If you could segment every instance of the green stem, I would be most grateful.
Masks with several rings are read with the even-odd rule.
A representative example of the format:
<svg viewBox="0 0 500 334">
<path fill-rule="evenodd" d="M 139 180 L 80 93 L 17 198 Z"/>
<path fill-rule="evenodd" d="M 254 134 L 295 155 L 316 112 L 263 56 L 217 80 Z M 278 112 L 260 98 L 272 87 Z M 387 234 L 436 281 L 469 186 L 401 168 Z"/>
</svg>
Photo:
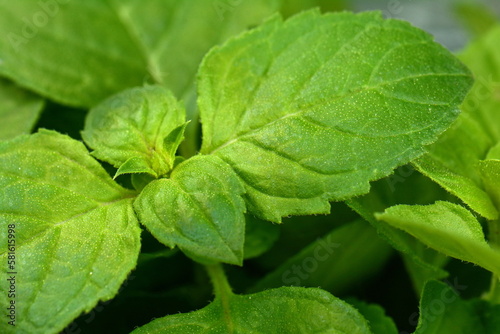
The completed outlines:
<svg viewBox="0 0 500 334">
<path fill-rule="evenodd" d="M 495 247 L 500 247 L 500 220 L 494 220 L 488 222 L 489 232 L 489 243 Z M 487 299 L 496 304 L 500 304 L 500 277 L 494 274 L 492 276 L 490 288 L 489 292 L 487 296 Z"/>
<path fill-rule="evenodd" d="M 221 264 L 219 263 L 214 265 L 206 265 L 205 267 L 211 280 L 214 287 L 214 292 L 216 299 L 220 300 L 222 307 L 224 315 L 225 322 L 227 326 L 227 333 L 234 333 L 234 327 L 232 319 L 230 312 L 230 300 L 233 295 L 232 290 L 223 269 Z"/>
<path fill-rule="evenodd" d="M 214 287 L 214 293 L 216 297 L 222 298 L 226 296 L 229 297 L 233 294 L 221 264 L 219 263 L 212 265 L 206 265 L 205 267 L 211 280 Z"/>
</svg>

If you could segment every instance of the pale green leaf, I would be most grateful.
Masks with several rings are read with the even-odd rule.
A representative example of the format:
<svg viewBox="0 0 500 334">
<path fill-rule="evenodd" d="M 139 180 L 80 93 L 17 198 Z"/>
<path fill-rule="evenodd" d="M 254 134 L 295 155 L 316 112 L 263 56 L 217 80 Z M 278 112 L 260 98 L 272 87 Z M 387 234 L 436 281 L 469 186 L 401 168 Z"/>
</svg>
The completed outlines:
<svg viewBox="0 0 500 334">
<path fill-rule="evenodd" d="M 460 294 L 468 288 L 455 280 L 456 285 L 453 287 L 437 281 L 430 281 L 425 287 L 420 303 L 420 316 L 418 325 L 414 334 L 468 334 L 472 333 L 491 334 L 496 334 L 500 333 L 500 305 L 494 305 L 482 300 L 477 300 L 465 301 L 460 298 Z"/>
<path fill-rule="evenodd" d="M 253 287 L 252 291 L 278 287 L 283 285 L 306 286 L 317 286 L 337 294 L 344 293 L 357 284 L 370 277 L 380 269 L 392 253 L 392 248 L 383 240 L 379 238 L 375 229 L 365 221 L 359 221 L 347 224 L 333 230 L 323 237 L 316 240 L 274 270 Z"/>
<path fill-rule="evenodd" d="M 187 160 L 175 168 L 168 179 L 164 178 L 153 181 L 146 186 L 134 203 L 134 207 L 140 220 L 159 241 L 170 247 L 178 246 L 186 255 L 203 262 L 212 261 L 218 261 L 241 265 L 243 258 L 243 252 L 245 225 L 245 219 L 244 215 L 245 207 L 242 197 L 243 189 L 238 178 L 227 164 L 215 156 L 204 156 L 200 155 Z"/>
<path fill-rule="evenodd" d="M 199 72 L 199 106 L 203 127 L 202 153 L 217 155 L 230 164 L 245 184 L 248 209 L 263 219 L 279 222 L 283 216 L 329 212 L 329 200 L 339 200 L 369 192 L 369 182 L 387 175 L 397 166 L 408 162 L 423 153 L 423 145 L 431 143 L 451 124 L 458 114 L 457 107 L 469 89 L 472 80 L 468 71 L 453 55 L 432 40 L 431 36 L 405 22 L 394 20 L 383 20 L 379 13 L 342 13 L 321 15 L 316 11 L 309 11 L 291 18 L 285 22 L 276 16 L 257 29 L 231 40 L 221 47 L 215 48 L 205 57 Z"/>
<path fill-rule="evenodd" d="M 288 17 L 307 9 L 314 8 L 318 7 L 322 12 L 326 12 L 343 11 L 351 9 L 351 6 L 348 5 L 349 0 L 338 0 L 334 1 L 328 0 L 284 0 L 286 1 L 281 1 L 282 5 L 281 4 L 280 12 L 284 17 Z"/>
<path fill-rule="evenodd" d="M 0 140 L 10 139 L 16 136 L 29 133 L 34 126 L 44 106 L 44 101 L 39 97 L 23 89 L 4 79 L 0 79 Z"/>
<path fill-rule="evenodd" d="M 160 86 L 147 86 L 130 89 L 111 97 L 91 110 L 86 118 L 85 127 L 82 136 L 85 142 L 95 151 L 91 153 L 99 159 L 107 162 L 119 168 L 116 176 L 125 173 L 148 173 L 155 177 L 166 175 L 173 167 L 177 148 L 180 143 L 185 125 L 185 111 L 169 90 Z"/>
<path fill-rule="evenodd" d="M 16 301 L 17 322 L 16 329 L 18 333 L 58 333 L 82 312 L 88 312 L 101 300 L 107 300 L 114 297 L 129 272 L 135 267 L 140 248 L 140 229 L 132 207 L 133 194 L 114 183 L 107 173 L 89 154 L 83 144 L 58 133 L 45 130 L 30 136 L 23 136 L 0 144 L 0 223 L 2 230 L 7 231 L 8 224 L 16 224 L 16 265 L 14 269 L 1 266 L 1 276 L 6 277 L 8 270 L 17 272 Z M 7 263 L 7 233 L 0 233 L 0 255 L 3 264 Z M 0 332 L 7 333 L 9 324 L 3 320 L 0 324 Z M 7 294 L 1 293 L 0 301 L 3 306 L 8 304 Z M 7 280 L 1 279 L 1 290 L 5 291 Z"/>
<path fill-rule="evenodd" d="M 304 334 L 325 333 L 336 334 L 371 334 L 366 321 L 353 307 L 323 290 L 312 288 L 284 287 L 249 295 L 230 295 L 227 299 L 217 298 L 208 306 L 200 310 L 184 314 L 172 315 L 157 319 L 133 332 L 134 334 L 175 333 L 183 334 L 188 333 L 229 333 Z"/>
<path fill-rule="evenodd" d="M 456 6 L 456 12 L 459 17 L 470 31 L 476 36 L 482 36 L 498 23 L 498 19 L 495 15 L 493 11 L 486 5 L 482 3 L 474 2 L 467 2 L 459 2 Z"/>
<path fill-rule="evenodd" d="M 162 84 L 173 90 L 178 98 L 192 91 L 195 73 L 204 54 L 214 45 L 241 31 L 258 24 L 265 18 L 279 9 L 281 1 L 256 0 L 252 1 L 230 2 L 215 0 L 132 0 L 42 1 L 20 0 L 13 2 L 2 0 L 0 6 L 1 17 L 0 26 L 4 38 L 0 39 L 0 72 L 26 87 L 52 99 L 69 105 L 91 107 L 111 95 L 127 88 L 141 85 L 145 82 L 153 82 Z"/>
<path fill-rule="evenodd" d="M 460 58 L 472 71 L 476 79 L 474 86 L 463 105 L 463 110 L 479 123 L 485 133 L 491 137 L 494 144 L 500 142 L 500 113 L 497 112 L 500 105 L 500 52 L 497 45 L 500 41 L 500 24 L 498 24 L 480 39 L 470 44 L 460 56 Z"/>
<path fill-rule="evenodd" d="M 460 57 L 472 71 L 476 78 L 475 84 L 462 105 L 463 112 L 455 124 L 434 144 L 427 148 L 427 153 L 415 162 L 417 169 L 437 182 L 447 190 L 462 200 L 472 209 L 488 219 L 492 220 L 498 218 L 498 211 L 485 191 L 479 168 L 479 161 L 486 157 L 490 149 L 500 141 L 500 84 L 500 53 L 497 48 L 500 41 L 500 27 L 498 25 L 483 37 L 469 46 Z"/>
<path fill-rule="evenodd" d="M 434 204 L 425 206 L 411 205 L 398 205 L 387 209 L 384 213 L 375 215 L 379 219 L 414 236 L 425 244 L 446 255 L 477 264 L 498 275 L 500 274 L 500 251 L 493 250 L 485 240 L 481 225 L 469 211 L 461 206 L 448 202 L 439 201 Z"/>
</svg>

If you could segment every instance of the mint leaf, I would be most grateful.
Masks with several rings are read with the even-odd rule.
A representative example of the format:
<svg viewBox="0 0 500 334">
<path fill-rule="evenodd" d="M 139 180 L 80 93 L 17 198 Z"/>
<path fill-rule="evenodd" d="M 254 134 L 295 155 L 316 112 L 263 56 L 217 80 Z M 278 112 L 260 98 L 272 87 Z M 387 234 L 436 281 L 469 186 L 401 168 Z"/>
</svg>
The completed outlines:
<svg viewBox="0 0 500 334">
<path fill-rule="evenodd" d="M 163 332 L 174 333 L 274 333 L 334 333 L 371 334 L 366 321 L 353 307 L 323 290 L 312 288 L 284 287 L 249 295 L 229 295 L 227 299 L 217 298 L 208 306 L 200 310 L 184 314 L 171 315 L 158 319 L 132 332 L 136 334 Z"/>
<path fill-rule="evenodd" d="M 2 121 L 0 124 L 0 140 L 10 139 L 22 134 L 26 134 L 30 132 L 34 126 L 44 106 L 44 100 L 41 98 L 27 91 L 4 79 L 0 78 L 0 117 Z"/>
<path fill-rule="evenodd" d="M 488 153 L 486 158 L 489 159 L 493 159 L 500 160 L 500 142 L 495 145 L 495 146 L 490 149 Z"/>
<path fill-rule="evenodd" d="M 201 262 L 217 261 L 241 265 L 243 258 L 243 252 L 245 225 L 245 206 L 242 197 L 243 189 L 238 179 L 230 167 L 220 159 L 214 156 L 197 156 L 185 161 L 175 168 L 169 179 L 161 179 L 153 181 L 146 186 L 134 203 L 134 207 L 140 220 L 159 241 L 170 247 L 177 246 L 187 255 Z"/>
<path fill-rule="evenodd" d="M 317 239 L 281 265 L 257 283 L 251 290 L 256 291 L 285 285 L 304 286 L 317 286 L 337 294 L 345 293 L 351 287 L 370 277 L 380 269 L 392 253 L 392 248 L 383 240 L 378 237 L 376 230 L 365 221 L 359 220 L 334 229 L 322 238 Z"/>
<path fill-rule="evenodd" d="M 449 258 L 425 245 L 413 236 L 385 222 L 375 219 L 375 213 L 384 211 L 391 206 L 408 203 L 417 204 L 425 204 L 432 203 L 443 196 L 448 195 L 439 186 L 409 166 L 404 166 L 397 169 L 393 175 L 373 183 L 369 194 L 346 201 L 348 205 L 372 225 L 383 239 L 400 252 L 406 268 L 411 279 L 417 295 L 421 294 L 424 284 L 430 279 L 442 279 L 449 275 L 443 268 Z"/>
<path fill-rule="evenodd" d="M 467 334 L 472 333 L 493 334 L 497 334 L 500 322 L 500 305 L 493 305 L 481 300 L 462 301 L 459 296 L 460 290 L 466 288 L 466 286 L 460 285 L 455 289 L 443 283 L 436 281 L 430 281 L 425 287 L 420 303 L 420 319 L 415 334 L 432 334 L 436 333 L 445 334 Z"/>
<path fill-rule="evenodd" d="M 425 206 L 399 205 L 387 209 L 384 213 L 375 215 L 377 218 L 414 236 L 430 247 L 447 255 L 479 265 L 497 275 L 500 273 L 500 251 L 493 250 L 485 240 L 481 225 L 468 210 L 458 205 L 448 202 L 439 201 L 434 204 Z"/>
<path fill-rule="evenodd" d="M 485 187 L 491 197 L 497 208 L 500 208 L 500 159 L 489 159 L 480 162 L 479 166 Z"/>
<path fill-rule="evenodd" d="M 472 79 L 466 68 L 443 47 L 432 41 L 432 37 L 402 21 L 383 20 L 379 13 L 344 13 L 320 15 L 317 11 L 308 11 L 283 22 L 279 17 L 275 17 L 257 29 L 231 40 L 221 47 L 215 48 L 205 57 L 199 72 L 199 106 L 203 129 L 202 154 L 215 154 L 231 165 L 245 184 L 248 210 L 263 219 L 279 222 L 283 216 L 330 212 L 328 200 L 341 200 L 368 192 L 370 181 L 386 176 L 396 167 L 408 162 L 423 153 L 423 145 L 431 143 L 451 124 L 458 114 L 457 107 L 470 87 Z"/>
<path fill-rule="evenodd" d="M 99 159 L 107 162 L 119 168 L 115 176 L 125 173 L 147 173 L 155 177 L 167 174 L 173 167 L 177 148 L 180 143 L 185 125 L 185 111 L 169 90 L 160 86 L 147 86 L 127 90 L 108 99 L 90 111 L 86 119 L 85 129 L 82 133 L 82 137 L 89 146 L 95 150 L 91 153 Z"/>
<path fill-rule="evenodd" d="M 261 220 L 251 215 L 245 215 L 245 233 L 244 254 L 244 258 L 248 259 L 260 256 L 272 247 L 279 237 L 280 233 L 280 226 Z"/>
<path fill-rule="evenodd" d="M 456 7 L 455 11 L 468 29 L 474 36 L 481 36 L 485 34 L 493 27 L 498 23 L 498 20 L 494 13 L 486 5 L 482 3 L 464 2 L 460 2 L 455 5 Z"/>
<path fill-rule="evenodd" d="M 14 268 L 1 267 L 2 277 L 7 277 L 6 271 L 17 271 L 16 311 L 17 315 L 16 331 L 28 333 L 51 333 L 60 331 L 82 312 L 88 312 L 101 300 L 108 300 L 115 296 L 121 284 L 136 264 L 140 246 L 140 231 L 132 206 L 132 193 L 118 186 L 92 157 L 81 143 L 55 132 L 43 130 L 33 135 L 19 137 L 13 140 L 0 143 L 0 185 L 2 189 L 0 201 L 0 224 L 3 231 L 7 231 L 7 226 L 15 225 L 15 241 L 16 263 Z M 0 233 L 0 255 L 3 263 L 7 263 L 7 233 Z M 1 305 L 8 305 L 7 294 L 2 293 L 0 299 Z M 6 332 L 7 321 L 1 321 L 0 332 Z M 7 280 L 2 280 L 2 291 L 6 291 Z"/>
<path fill-rule="evenodd" d="M 499 91 L 500 93 L 500 59 L 497 46 L 500 39 L 500 24 L 496 24 L 489 32 L 476 41 L 470 44 L 460 56 L 460 58 L 471 70 L 477 79 L 463 106 L 464 111 L 480 124 L 481 128 L 488 134 L 495 144 L 500 142 L 500 116 L 497 111 L 500 104 Z"/>
<path fill-rule="evenodd" d="M 462 105 L 463 112 L 455 124 L 434 144 L 427 148 L 428 153 L 414 163 L 419 170 L 465 202 L 469 207 L 489 220 L 495 220 L 498 216 L 498 207 L 495 207 L 485 190 L 478 165 L 480 160 L 484 159 L 490 149 L 500 141 L 500 115 L 498 111 L 500 104 L 499 94 L 500 90 L 500 59 L 497 53 L 497 46 L 500 41 L 500 26 L 497 26 L 487 34 L 469 46 L 460 57 L 472 71 L 477 79 L 472 89 Z"/>
<path fill-rule="evenodd" d="M 369 304 L 365 302 L 358 300 L 353 299 L 349 299 L 348 302 L 356 308 L 365 318 L 368 322 L 372 333 L 375 334 L 397 334 L 398 332 L 397 328 L 394 322 L 391 318 L 386 315 L 384 309 L 380 306 L 376 304 Z"/>
<path fill-rule="evenodd" d="M 449 273 L 444 268 L 448 263 L 450 259 L 449 257 L 428 247 L 424 244 L 415 239 L 412 249 L 414 253 L 410 254 L 402 253 L 401 255 L 407 272 L 410 277 L 417 295 L 421 295 L 425 285 L 430 279 L 442 279 L 448 277 Z"/>
<path fill-rule="evenodd" d="M 0 31 L 5 33 L 0 42 L 0 73 L 29 88 L 56 101 L 73 106 L 91 107 L 113 94 L 127 88 L 142 85 L 145 81 L 163 84 L 179 97 L 191 94 L 195 74 L 199 63 L 209 48 L 233 35 L 259 23 L 278 9 L 281 2 L 258 0 L 250 2 L 232 3 L 221 8 L 219 0 L 152 0 L 147 2 L 132 0 L 115 0 L 75 2 L 41 1 L 37 2 L 22 0 L 14 2 L 0 1 L 0 10 L 3 14 L 0 23 Z M 85 22 L 85 31 L 81 28 Z"/>
</svg>

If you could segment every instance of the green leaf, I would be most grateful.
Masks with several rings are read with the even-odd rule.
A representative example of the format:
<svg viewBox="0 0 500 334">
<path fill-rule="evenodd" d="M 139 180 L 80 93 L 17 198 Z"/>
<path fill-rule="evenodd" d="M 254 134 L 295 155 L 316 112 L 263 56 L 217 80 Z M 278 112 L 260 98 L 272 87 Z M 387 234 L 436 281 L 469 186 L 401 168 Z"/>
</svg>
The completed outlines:
<svg viewBox="0 0 500 334">
<path fill-rule="evenodd" d="M 479 167 L 482 175 L 485 188 L 488 192 L 492 200 L 495 204 L 497 208 L 500 208 L 500 159 L 489 159 L 487 160 L 481 161 Z"/>
<path fill-rule="evenodd" d="M 473 210 L 488 219 L 496 219 L 498 216 L 498 212 L 490 198 L 484 189 L 477 168 L 479 157 L 463 157 L 463 152 L 468 150 L 469 146 L 478 144 L 480 137 L 460 136 L 465 132 L 471 134 L 476 132 L 467 131 L 464 127 L 463 131 L 453 133 L 453 139 L 447 140 L 446 135 L 442 137 L 438 143 L 429 149 L 430 153 L 415 161 L 414 164 L 419 171 L 441 185 L 445 189 L 459 198 Z M 458 146 L 456 139 L 461 138 L 460 142 L 467 140 L 471 145 L 462 146 Z M 467 166 L 472 167 L 474 170 L 465 171 L 467 167 L 463 168 L 457 165 L 461 162 Z M 455 147 L 463 147 L 465 150 L 456 150 Z M 453 147 L 453 153 L 449 150 Z"/>
<path fill-rule="evenodd" d="M 314 8 L 318 7 L 322 12 L 326 12 L 345 11 L 350 9 L 349 1 L 343 0 L 332 1 L 328 0 L 287 0 L 282 2 L 280 13 L 282 13 L 284 17 L 288 17 L 307 9 Z"/>
<path fill-rule="evenodd" d="M 39 97 L 23 89 L 4 79 L 0 78 L 0 117 L 1 121 L 0 126 L 0 140 L 10 139 L 22 134 L 30 133 L 36 122 L 44 106 L 44 101 Z"/>
<path fill-rule="evenodd" d="M 0 225 L 4 232 L 10 224 L 15 224 L 15 268 L 9 268 L 5 265 L 1 266 L 1 277 L 7 277 L 6 271 L 16 271 L 16 309 L 17 317 L 16 330 L 25 333 L 56 333 L 60 331 L 81 313 L 90 311 L 99 301 L 111 299 L 115 295 L 130 271 L 135 267 L 140 248 L 140 229 L 132 207 L 132 193 L 115 184 L 107 173 L 90 155 L 82 143 L 52 131 L 43 130 L 33 135 L 19 137 L 13 140 L 0 143 Z M 0 254 L 3 264 L 7 263 L 7 233 L 0 233 Z M 7 293 L 1 293 L 0 300 L 1 305 L 8 305 Z M 7 321 L 1 321 L 0 332 L 7 332 Z M 2 291 L 6 291 L 7 280 L 1 279 Z"/>
<path fill-rule="evenodd" d="M 500 106 L 500 53 L 497 46 L 500 41 L 500 24 L 497 24 L 490 32 L 478 40 L 470 44 L 460 56 L 460 58 L 471 70 L 476 78 L 476 82 L 463 105 L 463 109 L 465 113 L 470 114 L 472 118 L 478 122 L 484 131 L 493 141 L 493 145 L 500 142 L 500 115 L 497 111 Z"/>
<path fill-rule="evenodd" d="M 460 299 L 459 295 L 461 291 L 453 288 L 443 283 L 436 281 L 430 281 L 425 287 L 423 295 L 420 302 L 420 319 L 415 334 L 467 334 L 471 333 L 492 334 L 498 334 L 500 321 L 500 305 L 493 305 L 481 300 L 464 301 Z M 466 289 L 468 286 L 457 286 L 461 289 Z"/>
<path fill-rule="evenodd" d="M 245 233 L 244 256 L 245 259 L 254 258 L 260 256 L 272 247 L 279 237 L 280 233 L 280 226 L 276 224 L 272 224 L 261 220 L 251 215 L 245 215 L 245 226 L 246 230 Z"/>
<path fill-rule="evenodd" d="M 357 309 L 367 320 L 370 326 L 370 328 L 373 334 L 398 334 L 397 328 L 392 318 L 388 317 L 385 313 L 384 309 L 380 306 L 376 304 L 369 304 L 362 301 L 357 300 L 353 299 L 346 300 Z"/>
<path fill-rule="evenodd" d="M 217 155 L 231 165 L 245 184 L 247 208 L 262 219 L 279 222 L 282 216 L 329 213 L 329 200 L 340 200 L 369 192 L 369 181 L 385 177 L 396 167 L 406 163 L 423 153 L 423 145 L 431 143 L 451 124 L 458 114 L 457 107 L 470 87 L 472 79 L 466 68 L 450 53 L 432 40 L 431 36 L 405 22 L 394 20 L 383 20 L 379 13 L 344 13 L 320 15 L 317 11 L 308 11 L 283 22 L 278 16 L 256 29 L 213 49 L 203 60 L 199 73 L 199 106 L 203 129 L 202 153 Z"/>
<path fill-rule="evenodd" d="M 336 294 L 345 293 L 350 288 L 370 277 L 380 269 L 392 253 L 392 248 L 383 240 L 378 237 L 376 230 L 365 221 L 358 220 L 335 229 L 326 235 L 313 242 L 270 273 L 253 287 L 252 291 L 267 289 L 286 285 L 320 287 Z"/>
<path fill-rule="evenodd" d="M 500 160 L 500 142 L 495 145 L 495 146 L 490 149 L 486 158 L 489 159 L 493 159 Z"/>
<path fill-rule="evenodd" d="M 417 204 L 427 204 L 443 198 L 446 194 L 438 185 L 419 173 L 409 165 L 397 169 L 393 175 L 373 183 L 369 194 L 348 200 L 347 204 L 373 226 L 375 227 L 381 238 L 385 239 L 390 245 L 400 252 L 406 268 L 411 279 L 417 295 L 421 294 L 425 282 L 431 279 L 441 279 L 447 277 L 448 273 L 442 269 L 449 258 L 442 254 L 430 248 L 411 235 L 382 221 L 375 219 L 374 213 L 381 212 L 391 206 L 408 203 Z"/>
<path fill-rule="evenodd" d="M 249 295 L 230 295 L 227 299 L 217 298 L 208 306 L 200 310 L 184 314 L 172 315 L 157 319 L 133 332 L 135 334 L 158 333 L 261 333 L 277 334 L 286 333 L 328 333 L 371 334 L 366 321 L 353 307 L 323 290 L 315 288 L 284 287 Z"/>
<path fill-rule="evenodd" d="M 251 2 L 230 2 L 215 0 L 121 0 L 56 1 L 50 0 L 39 1 L 19 0 L 14 3 L 2 0 L 0 4 L 0 11 L 4 14 L 0 23 L 0 30 L 6 35 L 0 41 L 0 72 L 18 83 L 54 100 L 72 106 L 91 107 L 113 94 L 130 87 L 139 86 L 148 81 L 163 84 L 180 97 L 191 92 L 198 64 L 209 48 L 233 35 L 261 22 L 264 18 L 278 10 L 281 1 L 255 0 Z"/>
<path fill-rule="evenodd" d="M 185 127 L 185 111 L 169 90 L 160 86 L 145 86 L 145 87 L 129 89 L 114 96 L 101 103 L 88 114 L 82 136 L 86 143 L 95 151 L 91 153 L 99 159 L 107 162 L 119 168 L 115 176 L 125 173 L 147 173 L 155 177 L 167 174 L 173 167 L 177 148 L 180 143 Z"/>
<path fill-rule="evenodd" d="M 201 262 L 215 261 L 241 265 L 243 258 L 243 252 L 245 225 L 245 206 L 242 198 L 243 190 L 239 180 L 229 166 L 220 159 L 214 156 L 200 156 L 186 160 L 173 170 L 169 179 L 161 179 L 153 181 L 146 186 L 134 203 L 134 207 L 140 220 L 159 241 L 170 247 L 177 246 L 187 255 Z"/>
<path fill-rule="evenodd" d="M 444 268 L 449 262 L 450 258 L 445 255 L 430 248 L 416 239 L 412 245 L 412 254 L 401 253 L 402 259 L 406 269 L 410 277 L 415 290 L 418 296 L 420 296 L 427 282 L 432 279 L 442 279 L 448 277 L 449 273 Z"/>
<path fill-rule="evenodd" d="M 428 153 L 415 162 L 418 169 L 450 192 L 465 202 L 469 207 L 489 220 L 497 219 L 499 212 L 485 191 L 478 162 L 487 156 L 489 150 L 500 141 L 500 114 L 498 110 L 500 106 L 500 84 L 500 54 L 497 47 L 500 42 L 500 26 L 498 25 L 486 35 L 470 45 L 460 57 L 472 71 L 476 78 L 475 84 L 462 105 L 463 112 L 455 124 L 434 144 L 427 148 Z"/>
<path fill-rule="evenodd" d="M 480 3 L 468 2 L 463 2 L 456 5 L 456 12 L 459 17 L 470 31 L 476 36 L 482 36 L 498 23 L 498 19 L 490 8 L 484 4 Z"/>
<path fill-rule="evenodd" d="M 485 240 L 481 225 L 473 215 L 466 209 L 458 205 L 448 202 L 439 201 L 434 204 L 425 206 L 409 205 L 398 205 L 387 209 L 384 213 L 375 215 L 377 218 L 416 237 L 425 244 L 446 255 L 477 264 L 497 275 L 500 275 L 500 251 L 493 250 Z"/>
</svg>

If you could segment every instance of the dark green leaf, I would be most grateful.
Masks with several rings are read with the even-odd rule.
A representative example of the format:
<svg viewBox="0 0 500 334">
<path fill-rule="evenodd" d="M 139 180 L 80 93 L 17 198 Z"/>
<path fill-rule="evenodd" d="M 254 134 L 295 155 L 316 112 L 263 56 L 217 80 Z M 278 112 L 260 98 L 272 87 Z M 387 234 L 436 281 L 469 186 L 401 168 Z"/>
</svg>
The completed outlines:
<svg viewBox="0 0 500 334">
<path fill-rule="evenodd" d="M 281 1 L 256 0 L 249 2 L 228 2 L 217 0 L 133 0 L 41 1 L 21 0 L 14 2 L 2 0 L 0 6 L 1 17 L 0 26 L 4 38 L 0 39 L 0 72 L 26 87 L 59 102 L 70 105 L 88 107 L 95 105 L 107 97 L 124 89 L 142 85 L 146 82 L 153 82 L 165 85 L 179 97 L 189 94 L 192 89 L 195 74 L 200 61 L 209 48 L 233 35 L 261 22 L 264 18 L 278 10 Z"/>
<path fill-rule="evenodd" d="M 30 133 L 36 122 L 41 112 L 44 105 L 43 99 L 21 88 L 6 80 L 0 78 L 0 140 L 10 139 L 22 134 Z"/>
<path fill-rule="evenodd" d="M 257 257 L 264 253 L 271 248 L 280 235 L 280 225 L 270 223 L 266 221 L 263 221 L 251 215 L 246 215 L 246 225 L 244 251 L 244 258 L 247 259 Z"/>
<path fill-rule="evenodd" d="M 369 324 L 372 334 L 398 334 L 397 328 L 394 322 L 391 318 L 386 315 L 384 310 L 381 306 L 374 304 L 369 304 L 362 301 L 349 299 L 348 302 L 356 308 L 367 320 Z"/>
<path fill-rule="evenodd" d="M 347 224 L 335 229 L 323 237 L 319 238 L 282 264 L 254 286 L 251 291 L 277 287 L 284 285 L 305 286 L 317 286 L 337 294 L 344 293 L 351 287 L 376 273 L 386 261 L 392 252 L 390 246 L 383 240 L 378 237 L 376 230 L 365 221 L 358 221 L 353 223 Z"/>
<path fill-rule="evenodd" d="M 420 317 L 417 329 L 414 334 L 468 334 L 472 333 L 491 334 L 500 334 L 500 305 L 492 305 L 487 302 L 479 300 L 469 301 L 462 301 L 459 296 L 461 290 L 468 288 L 462 285 L 451 287 L 443 283 L 436 281 L 430 281 L 425 287 L 423 295 L 420 303 Z"/>
</svg>

